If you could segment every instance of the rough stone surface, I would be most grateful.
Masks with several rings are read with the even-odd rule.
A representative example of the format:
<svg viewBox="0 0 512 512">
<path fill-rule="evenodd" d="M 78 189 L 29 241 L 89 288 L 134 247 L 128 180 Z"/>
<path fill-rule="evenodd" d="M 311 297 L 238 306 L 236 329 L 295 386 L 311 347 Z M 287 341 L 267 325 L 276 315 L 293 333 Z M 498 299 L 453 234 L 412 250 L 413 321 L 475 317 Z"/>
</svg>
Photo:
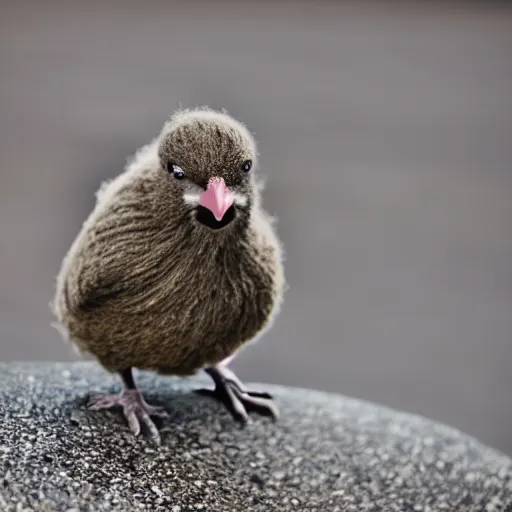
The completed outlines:
<svg viewBox="0 0 512 512">
<path fill-rule="evenodd" d="M 512 461 L 460 432 L 431 421 L 339 395 L 265 385 L 253 385 L 273 393 L 283 415 L 277 423 L 256 416 L 245 429 L 239 428 L 219 404 L 190 391 L 208 380 L 197 379 L 178 380 L 141 373 L 137 376 L 148 402 L 167 406 L 171 417 L 162 424 L 162 446 L 156 448 L 148 438 L 133 438 L 119 411 L 87 411 L 85 405 L 89 392 L 113 391 L 119 383 L 92 363 L 65 364 L 0 364 L 0 511 L 7 511 L 189 511 L 358 511 L 413 512 L 420 511 L 495 512 L 512 510 Z"/>
</svg>

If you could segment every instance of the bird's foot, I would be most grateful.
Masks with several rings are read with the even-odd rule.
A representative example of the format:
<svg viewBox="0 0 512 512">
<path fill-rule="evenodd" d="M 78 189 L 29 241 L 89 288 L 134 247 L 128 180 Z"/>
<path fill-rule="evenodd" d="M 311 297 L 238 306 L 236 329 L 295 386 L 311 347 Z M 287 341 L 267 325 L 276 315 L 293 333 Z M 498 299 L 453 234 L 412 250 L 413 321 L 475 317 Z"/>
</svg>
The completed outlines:
<svg viewBox="0 0 512 512">
<path fill-rule="evenodd" d="M 136 436 L 140 435 L 141 428 L 141 424 L 145 426 L 150 433 L 152 438 L 159 444 L 160 442 L 160 437 L 158 429 L 150 417 L 152 416 L 164 418 L 169 416 L 163 407 L 149 405 L 145 401 L 141 393 L 138 389 L 124 389 L 121 393 L 112 395 L 95 395 L 89 400 L 88 407 L 91 410 L 107 409 L 114 407 L 122 407 L 124 415 L 132 432 Z"/>
<path fill-rule="evenodd" d="M 222 402 L 227 408 L 235 419 L 244 424 L 249 421 L 249 412 L 253 411 L 265 416 L 269 416 L 276 420 L 279 418 L 279 412 L 270 394 L 263 392 L 248 391 L 245 387 L 232 371 L 225 367 L 214 367 L 206 370 L 215 382 L 215 389 L 202 389 L 196 390 L 196 393 L 206 396 L 212 397 Z"/>
</svg>

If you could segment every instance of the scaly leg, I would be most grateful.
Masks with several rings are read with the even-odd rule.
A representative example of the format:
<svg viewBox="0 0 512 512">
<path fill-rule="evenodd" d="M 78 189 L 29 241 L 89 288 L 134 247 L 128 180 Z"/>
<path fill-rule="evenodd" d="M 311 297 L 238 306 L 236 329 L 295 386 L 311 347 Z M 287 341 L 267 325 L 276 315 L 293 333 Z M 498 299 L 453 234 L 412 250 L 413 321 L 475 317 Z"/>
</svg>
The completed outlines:
<svg viewBox="0 0 512 512">
<path fill-rule="evenodd" d="M 244 424 L 249 420 L 248 412 L 254 411 L 266 416 L 271 416 L 275 421 L 279 416 L 279 411 L 273 402 L 270 394 L 263 392 L 248 391 L 242 383 L 231 370 L 222 364 L 205 369 L 206 373 L 212 378 L 215 384 L 215 390 L 205 389 L 199 389 L 196 392 L 202 395 L 213 397 L 224 403 L 234 418 Z"/>
<path fill-rule="evenodd" d="M 160 442 L 160 436 L 157 427 L 149 416 L 167 417 L 168 415 L 163 407 L 152 406 L 146 403 L 141 392 L 137 387 L 133 378 L 132 369 L 128 368 L 119 372 L 123 382 L 124 388 L 119 394 L 107 395 L 94 395 L 89 401 L 88 408 L 92 410 L 106 409 L 119 406 L 123 408 L 123 412 L 126 419 L 131 430 L 135 436 L 139 436 L 141 429 L 141 423 L 145 425 L 149 431 L 153 439 L 158 443 Z"/>
</svg>

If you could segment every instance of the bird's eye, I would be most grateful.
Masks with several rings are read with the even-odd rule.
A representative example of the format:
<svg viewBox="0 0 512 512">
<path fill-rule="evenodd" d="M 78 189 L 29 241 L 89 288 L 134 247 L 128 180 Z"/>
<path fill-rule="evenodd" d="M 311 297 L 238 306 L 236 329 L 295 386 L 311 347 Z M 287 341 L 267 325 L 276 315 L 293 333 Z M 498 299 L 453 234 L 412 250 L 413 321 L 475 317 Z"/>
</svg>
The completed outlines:
<svg viewBox="0 0 512 512">
<path fill-rule="evenodd" d="M 167 167 L 168 171 L 173 173 L 173 176 L 177 179 L 183 179 L 185 175 L 184 171 L 177 165 L 171 162 L 170 161 L 167 165 Z"/>
<path fill-rule="evenodd" d="M 251 160 L 247 160 L 242 164 L 241 168 L 244 172 L 248 172 L 251 170 L 252 166 L 252 162 Z"/>
</svg>

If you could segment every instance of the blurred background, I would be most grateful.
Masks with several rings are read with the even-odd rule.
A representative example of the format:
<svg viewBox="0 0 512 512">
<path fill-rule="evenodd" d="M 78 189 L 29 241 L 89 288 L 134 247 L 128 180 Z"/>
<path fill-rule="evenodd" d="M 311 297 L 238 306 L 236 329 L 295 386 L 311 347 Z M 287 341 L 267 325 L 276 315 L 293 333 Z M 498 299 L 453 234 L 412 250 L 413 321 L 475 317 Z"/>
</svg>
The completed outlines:
<svg viewBox="0 0 512 512">
<path fill-rule="evenodd" d="M 202 105 L 225 109 L 248 124 L 259 142 L 262 172 L 268 181 L 263 205 L 279 219 L 279 232 L 286 248 L 289 289 L 283 311 L 275 326 L 261 342 L 245 350 L 233 366 L 242 378 L 340 392 L 449 423 L 512 455 L 512 10 L 503 2 L 212 1 L 78 2 L 36 0 L 3 2 L 0 26 L 0 360 L 71 360 L 77 356 L 52 327 L 48 305 L 61 260 L 94 204 L 94 193 L 102 181 L 120 173 L 127 157 L 156 135 L 175 107 Z"/>
</svg>

